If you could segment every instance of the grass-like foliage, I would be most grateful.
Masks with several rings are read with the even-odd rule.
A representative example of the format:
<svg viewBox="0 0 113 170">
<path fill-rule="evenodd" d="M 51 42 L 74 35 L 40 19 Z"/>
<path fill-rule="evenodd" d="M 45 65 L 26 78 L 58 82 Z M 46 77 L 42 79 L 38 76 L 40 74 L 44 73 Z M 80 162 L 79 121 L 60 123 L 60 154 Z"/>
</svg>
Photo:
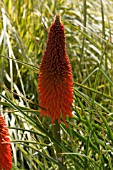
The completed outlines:
<svg viewBox="0 0 113 170">
<path fill-rule="evenodd" d="M 109 170 L 113 169 L 113 49 L 112 43 L 113 39 L 113 22 L 112 18 L 113 8 L 113 0 L 94 0 L 96 1 L 88 0 L 77 1 L 61 0 L 57 1 L 53 0 L 0 0 L 0 84 L 0 112 L 4 117 L 8 126 L 12 145 L 13 159 L 13 169 L 16 170 L 67 170 Z M 39 66 L 46 44 L 48 30 L 57 13 L 59 13 L 62 21 L 65 27 L 66 41 L 66 50 L 71 62 L 73 75 L 74 87 L 73 112 L 73 117 L 68 120 L 68 127 L 67 129 L 63 123 L 60 125 L 61 141 L 60 143 L 53 135 L 53 126 L 49 118 L 40 117 L 38 95 L 37 89 L 38 85 L 38 74 Z M 56 145 L 62 151 L 59 158 L 56 152 Z"/>
</svg>

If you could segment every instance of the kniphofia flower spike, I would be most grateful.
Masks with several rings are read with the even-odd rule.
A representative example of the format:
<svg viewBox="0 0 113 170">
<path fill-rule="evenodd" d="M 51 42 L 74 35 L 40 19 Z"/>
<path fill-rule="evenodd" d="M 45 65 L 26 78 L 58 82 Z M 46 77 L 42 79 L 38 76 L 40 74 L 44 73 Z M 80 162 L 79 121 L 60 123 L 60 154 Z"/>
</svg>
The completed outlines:
<svg viewBox="0 0 113 170">
<path fill-rule="evenodd" d="M 66 123 L 67 114 L 70 118 L 72 115 L 72 110 L 71 105 L 72 107 L 73 93 L 73 89 L 72 72 L 70 62 L 68 57 L 66 53 L 65 38 L 64 27 L 63 25 L 60 21 L 60 16 L 56 15 L 55 21 L 51 24 L 50 30 L 48 34 L 48 38 L 46 46 L 46 49 L 43 55 L 41 65 L 40 63 L 40 68 L 38 80 L 38 88 L 40 105 L 46 110 L 40 108 L 40 113 L 41 117 L 42 115 L 50 117 L 52 120 L 52 124 L 57 119 L 59 124 L 60 122 L 61 124 L 61 120 Z"/>
<path fill-rule="evenodd" d="M 11 170 L 12 166 L 12 157 L 11 150 L 10 145 L 11 147 L 9 136 L 8 129 L 4 119 L 0 113 L 0 170 Z"/>
</svg>

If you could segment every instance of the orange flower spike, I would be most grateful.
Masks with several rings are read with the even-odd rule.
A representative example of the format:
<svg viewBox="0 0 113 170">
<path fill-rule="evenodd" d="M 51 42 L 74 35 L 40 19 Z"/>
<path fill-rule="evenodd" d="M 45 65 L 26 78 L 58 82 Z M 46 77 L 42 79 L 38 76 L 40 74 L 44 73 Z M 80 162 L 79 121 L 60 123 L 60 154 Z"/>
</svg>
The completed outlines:
<svg viewBox="0 0 113 170">
<path fill-rule="evenodd" d="M 11 147 L 9 136 L 8 129 L 4 119 L 0 113 L 0 170 L 11 170 L 12 166 L 12 157 L 11 150 L 10 145 Z"/>
<path fill-rule="evenodd" d="M 57 119 L 60 124 L 62 119 L 65 124 L 66 122 L 67 114 L 70 118 L 72 115 L 72 109 L 71 109 L 73 97 L 73 88 L 72 73 L 71 66 L 69 60 L 69 59 L 66 53 L 65 38 L 64 27 L 62 23 L 60 21 L 60 16 L 56 15 L 55 21 L 51 25 L 46 46 L 46 49 L 43 55 L 41 65 L 40 63 L 40 68 L 38 80 L 38 88 L 40 105 L 47 110 L 40 109 L 40 113 L 41 117 L 42 115 L 50 117 L 52 120 L 52 124 Z"/>
</svg>

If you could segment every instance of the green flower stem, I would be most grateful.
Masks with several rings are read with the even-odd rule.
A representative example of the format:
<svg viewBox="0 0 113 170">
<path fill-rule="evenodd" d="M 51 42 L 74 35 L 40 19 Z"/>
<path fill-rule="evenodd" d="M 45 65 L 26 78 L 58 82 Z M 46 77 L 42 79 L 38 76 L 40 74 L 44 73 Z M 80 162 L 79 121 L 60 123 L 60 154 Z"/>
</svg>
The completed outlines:
<svg viewBox="0 0 113 170">
<path fill-rule="evenodd" d="M 56 120 L 54 125 L 53 128 L 53 134 L 54 138 L 59 142 L 60 145 L 61 141 L 60 129 L 60 125 L 59 125 L 57 120 Z M 59 158 L 61 157 L 62 150 L 56 143 L 55 146 L 57 158 Z M 60 160 L 61 159 L 59 159 L 59 160 Z"/>
</svg>

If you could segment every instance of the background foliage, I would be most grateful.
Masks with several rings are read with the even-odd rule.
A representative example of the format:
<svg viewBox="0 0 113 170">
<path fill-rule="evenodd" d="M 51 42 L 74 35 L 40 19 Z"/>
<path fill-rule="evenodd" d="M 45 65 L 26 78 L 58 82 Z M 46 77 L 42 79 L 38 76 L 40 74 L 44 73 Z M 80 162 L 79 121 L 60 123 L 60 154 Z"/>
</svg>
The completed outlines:
<svg viewBox="0 0 113 170">
<path fill-rule="evenodd" d="M 88 0 L 77 1 L 61 0 L 58 1 L 54 0 L 33 0 L 0 0 L 0 84 L 0 94 L 1 98 L 0 103 L 0 112 L 3 114 L 8 125 L 11 138 L 13 154 L 13 169 L 40 170 L 44 169 L 51 170 L 57 169 L 86 170 L 94 169 L 95 170 L 111 170 L 113 167 L 113 75 L 113 44 L 112 46 L 113 38 L 113 12 L 113 0 L 94 0 L 96 1 Z M 38 98 L 37 87 L 38 85 L 37 78 L 39 66 L 46 43 L 48 29 L 57 13 L 61 14 L 61 19 L 65 26 L 67 52 L 72 66 L 74 83 L 73 118 L 69 119 L 68 122 L 69 128 L 67 129 L 63 123 L 60 125 L 61 129 L 61 143 L 54 139 L 52 130 L 53 126 L 48 118 L 40 118 L 39 115 Z M 57 145 L 63 150 L 59 160 L 56 155 L 55 145 Z"/>
</svg>

